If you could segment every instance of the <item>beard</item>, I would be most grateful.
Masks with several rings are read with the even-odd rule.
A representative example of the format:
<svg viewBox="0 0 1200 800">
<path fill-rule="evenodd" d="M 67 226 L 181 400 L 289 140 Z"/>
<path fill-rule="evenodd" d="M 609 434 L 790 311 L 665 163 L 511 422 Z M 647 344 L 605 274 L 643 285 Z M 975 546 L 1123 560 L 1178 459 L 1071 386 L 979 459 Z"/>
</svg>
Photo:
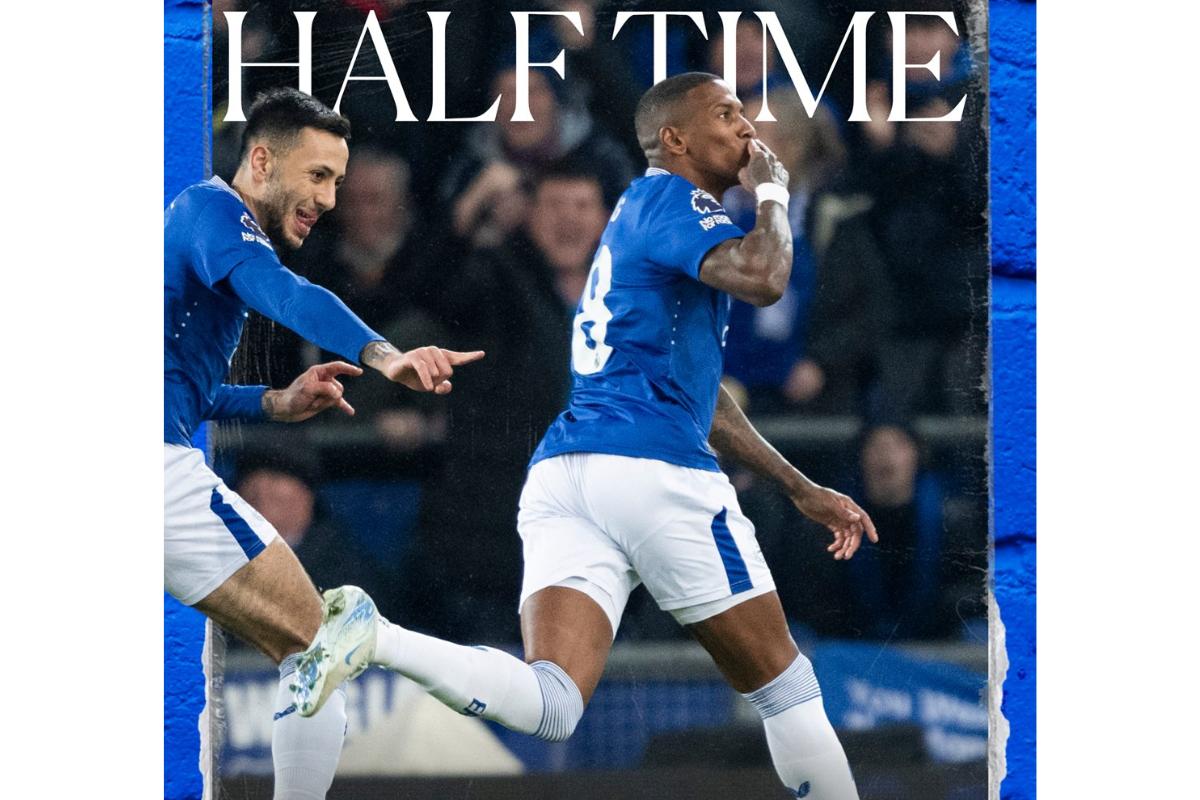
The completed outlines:
<svg viewBox="0 0 1200 800">
<path fill-rule="evenodd" d="M 300 245 L 293 244 L 285 233 L 285 225 L 295 204 L 290 194 L 279 184 L 278 180 L 272 177 L 268 180 L 265 193 L 260 208 L 263 218 L 260 222 L 261 227 L 281 255 L 295 253 Z"/>
</svg>

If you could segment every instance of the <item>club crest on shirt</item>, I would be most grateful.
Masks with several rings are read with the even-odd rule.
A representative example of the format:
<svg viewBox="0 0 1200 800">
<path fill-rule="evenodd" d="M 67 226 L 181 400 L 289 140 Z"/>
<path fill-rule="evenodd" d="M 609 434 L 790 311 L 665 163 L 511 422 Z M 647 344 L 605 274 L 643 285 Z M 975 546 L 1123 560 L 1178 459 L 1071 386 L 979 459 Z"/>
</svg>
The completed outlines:
<svg viewBox="0 0 1200 800">
<path fill-rule="evenodd" d="M 705 230 L 710 230 L 719 224 L 733 224 L 731 220 L 718 200 L 703 189 L 697 188 L 691 192 L 691 205 L 694 210 L 704 216 L 699 221 L 700 226 Z"/>
<path fill-rule="evenodd" d="M 254 219 L 248 212 L 244 212 L 240 217 L 240 221 L 243 227 L 247 228 L 249 232 L 244 231 L 240 234 L 243 240 L 248 242 L 255 241 L 273 250 L 273 247 L 269 239 Z"/>
<path fill-rule="evenodd" d="M 719 201 L 706 191 L 697 187 L 691 193 L 691 204 L 693 209 L 699 213 L 704 215 L 725 211 Z"/>
</svg>

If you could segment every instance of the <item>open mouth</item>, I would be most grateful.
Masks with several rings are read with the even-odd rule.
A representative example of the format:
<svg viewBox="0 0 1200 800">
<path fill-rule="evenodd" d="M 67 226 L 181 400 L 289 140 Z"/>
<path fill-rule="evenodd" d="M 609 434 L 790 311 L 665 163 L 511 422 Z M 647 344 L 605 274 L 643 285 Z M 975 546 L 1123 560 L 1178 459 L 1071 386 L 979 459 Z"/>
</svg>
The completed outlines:
<svg viewBox="0 0 1200 800">
<path fill-rule="evenodd" d="M 302 208 L 296 210 L 295 216 L 296 226 L 301 237 L 306 238 L 320 215 Z"/>
</svg>

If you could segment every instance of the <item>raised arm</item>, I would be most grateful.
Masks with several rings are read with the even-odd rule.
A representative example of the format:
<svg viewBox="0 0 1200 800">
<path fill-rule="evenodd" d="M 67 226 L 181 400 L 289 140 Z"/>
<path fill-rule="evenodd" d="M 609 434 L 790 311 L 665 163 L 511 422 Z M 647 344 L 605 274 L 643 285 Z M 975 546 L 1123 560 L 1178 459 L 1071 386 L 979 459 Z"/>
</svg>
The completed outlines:
<svg viewBox="0 0 1200 800">
<path fill-rule="evenodd" d="M 864 532 L 873 543 L 879 540 L 870 517 L 850 497 L 814 483 L 791 464 L 756 431 L 727 390 L 721 386 L 709 438 L 710 445 L 723 456 L 733 459 L 761 477 L 771 480 L 781 486 L 793 503 L 805 516 L 827 527 L 833 533 L 834 541 L 827 549 L 838 560 L 851 558 L 859 547 Z"/>
<path fill-rule="evenodd" d="M 760 307 L 773 304 L 781 298 L 789 282 L 793 255 L 792 235 L 787 215 L 788 174 L 775 155 L 757 140 L 749 140 L 750 160 L 740 175 L 743 186 L 758 198 L 756 225 L 744 238 L 726 240 L 712 249 L 702 261 L 699 276 L 701 282 L 726 292 L 736 298 Z"/>
</svg>

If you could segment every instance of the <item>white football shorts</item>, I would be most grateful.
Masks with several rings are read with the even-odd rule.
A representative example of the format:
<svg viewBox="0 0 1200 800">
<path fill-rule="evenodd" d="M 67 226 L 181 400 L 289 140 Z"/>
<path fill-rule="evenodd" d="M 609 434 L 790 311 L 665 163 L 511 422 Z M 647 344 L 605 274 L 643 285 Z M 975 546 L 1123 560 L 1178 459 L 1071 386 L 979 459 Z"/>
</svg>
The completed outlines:
<svg viewBox="0 0 1200 800">
<path fill-rule="evenodd" d="M 733 486 L 723 473 L 683 467 L 652 459 L 593 453 L 570 453 L 539 461 L 530 470 L 519 502 L 518 529 L 523 542 L 524 569 L 520 606 L 535 592 L 551 586 L 565 586 L 585 592 L 602 607 L 611 621 L 614 637 L 630 593 L 643 581 L 660 608 L 671 613 L 680 624 L 696 623 L 776 588 L 755 536 L 753 525 L 741 512 Z"/>
<path fill-rule="evenodd" d="M 197 449 L 174 444 L 164 444 L 164 563 L 165 589 L 183 604 L 193 605 L 224 583 L 231 575 L 257 555 L 278 535 L 272 525 L 221 480 L 206 464 L 202 453 Z"/>
</svg>

